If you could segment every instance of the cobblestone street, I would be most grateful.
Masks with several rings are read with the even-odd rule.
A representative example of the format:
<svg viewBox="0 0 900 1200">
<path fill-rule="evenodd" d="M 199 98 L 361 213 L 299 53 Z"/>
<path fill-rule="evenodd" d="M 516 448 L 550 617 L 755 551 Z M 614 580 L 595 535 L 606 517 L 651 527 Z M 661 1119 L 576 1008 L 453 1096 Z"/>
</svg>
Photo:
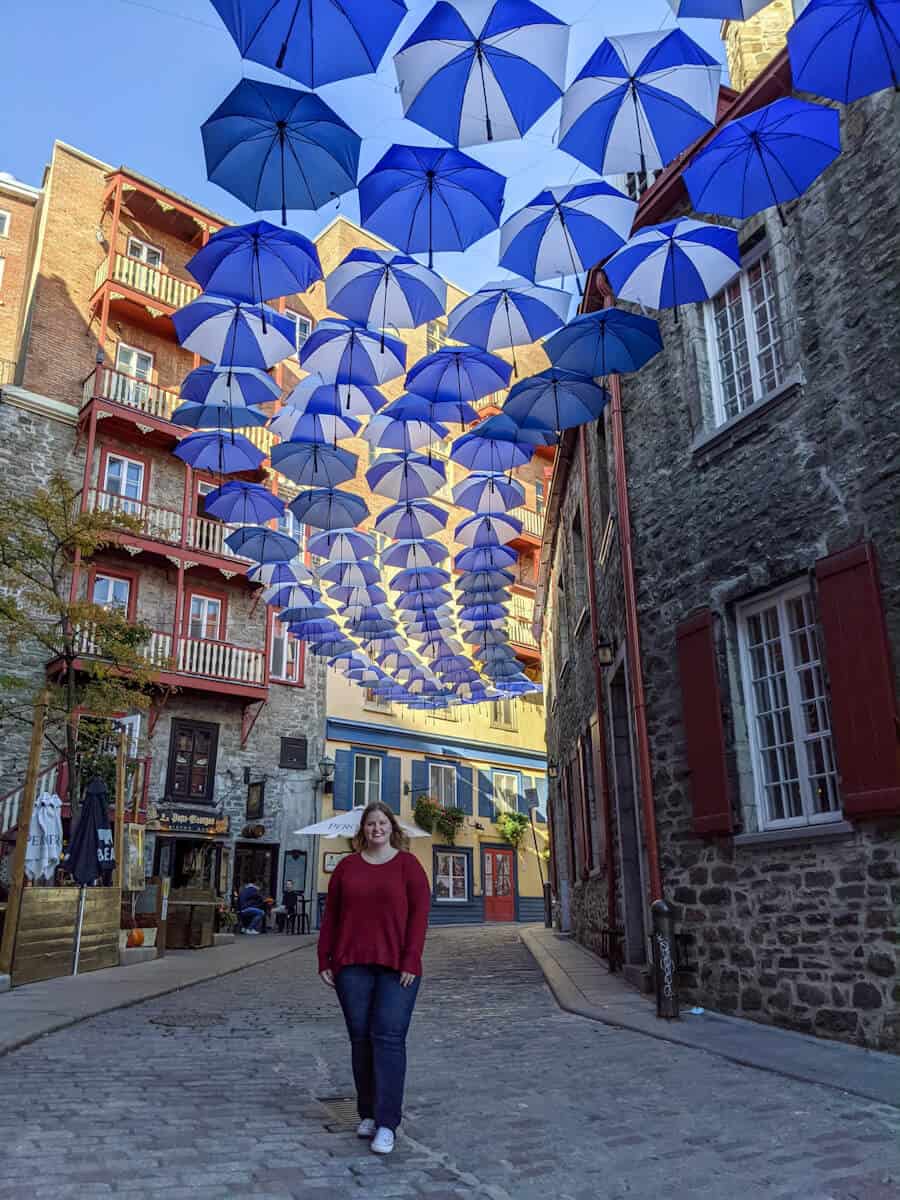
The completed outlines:
<svg viewBox="0 0 900 1200">
<path fill-rule="evenodd" d="M 334 1100 L 352 1095 L 348 1048 L 335 996 L 317 981 L 313 948 L 83 1023 L 0 1058 L 0 1083 L 8 1100 L 0 1117 L 4 1158 L 0 1197 L 56 1200 L 105 1196 L 341 1200 L 345 1197 L 486 1197 L 516 1200 L 733 1200 L 896 1200 L 900 1195 L 900 1111 L 562 1013 L 512 926 L 432 931 L 427 948 L 425 977 L 411 1034 L 406 1122 L 394 1156 L 381 1161 L 352 1135 L 352 1114 Z"/>
</svg>

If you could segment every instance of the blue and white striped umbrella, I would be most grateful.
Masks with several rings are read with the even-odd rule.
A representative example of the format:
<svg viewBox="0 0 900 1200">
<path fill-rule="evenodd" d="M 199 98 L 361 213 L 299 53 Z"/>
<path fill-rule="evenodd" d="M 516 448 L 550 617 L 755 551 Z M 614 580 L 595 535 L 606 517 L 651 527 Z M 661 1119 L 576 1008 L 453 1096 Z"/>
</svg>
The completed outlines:
<svg viewBox="0 0 900 1200">
<path fill-rule="evenodd" d="M 462 609 L 459 614 L 459 620 L 474 629 L 479 623 L 490 622 L 492 626 L 495 621 L 504 620 L 508 615 L 506 607 L 501 604 L 476 604 Z"/>
<path fill-rule="evenodd" d="M 512 541 L 522 533 L 522 521 L 508 514 L 476 514 L 465 519 L 457 525 L 454 535 L 456 541 L 467 546 L 475 546 L 504 544 Z"/>
<path fill-rule="evenodd" d="M 301 381 L 287 396 L 285 405 L 302 413 L 309 412 L 321 414 L 338 414 L 355 418 L 370 416 L 387 403 L 387 399 L 376 387 L 345 384 L 323 383 L 320 375 L 314 374 Z"/>
<path fill-rule="evenodd" d="M 449 399 L 437 400 L 414 394 L 408 393 L 391 402 L 384 410 L 382 414 L 398 421 L 411 423 L 417 425 L 425 424 L 433 426 L 443 423 L 454 424 L 467 424 L 478 419 L 478 412 L 471 404 Z"/>
<path fill-rule="evenodd" d="M 298 559 L 293 559 L 285 562 L 261 565 L 248 568 L 247 576 L 250 581 L 272 587 L 289 587 L 295 584 L 306 585 L 315 582 L 315 575 L 307 566 Z M 270 598 L 266 595 L 267 603 Z"/>
<path fill-rule="evenodd" d="M 374 415 L 368 423 L 362 436 L 373 448 L 386 449 L 406 453 L 431 445 L 434 441 L 443 439 L 448 433 L 447 428 L 438 422 L 429 420 L 407 420 L 394 417 L 385 411 Z"/>
<path fill-rule="evenodd" d="M 449 604 L 453 598 L 445 588 L 437 588 L 402 594 L 395 599 L 394 604 L 397 609 L 418 613 L 428 613 L 444 604 Z"/>
<path fill-rule="evenodd" d="M 395 591 L 408 592 L 427 590 L 445 585 L 450 582 L 451 576 L 447 570 L 433 567 L 422 568 L 414 567 L 402 570 L 393 575 L 390 581 L 390 588 Z"/>
<path fill-rule="evenodd" d="M 353 527 L 317 533 L 309 538 L 307 548 L 310 554 L 330 560 L 348 560 L 366 558 L 375 554 L 375 540 L 372 535 L 355 530 Z"/>
<path fill-rule="evenodd" d="M 305 369 L 320 374 L 326 381 L 340 385 L 353 384 L 372 388 L 403 375 L 406 361 L 406 346 L 401 340 L 391 337 L 383 338 L 365 326 L 349 321 L 328 318 L 320 322 L 304 343 L 300 352 L 300 360 Z"/>
<path fill-rule="evenodd" d="M 231 367 L 222 367 L 211 364 L 203 364 L 189 372 L 181 384 L 180 395 L 182 399 L 199 404 L 259 405 L 277 399 L 281 390 L 273 378 L 264 371 L 255 368 Z"/>
<path fill-rule="evenodd" d="M 242 404 L 198 403 L 188 401 L 176 407 L 170 418 L 173 424 L 192 429 L 214 429 L 227 430 L 263 426 L 268 420 L 268 415 L 258 408 Z"/>
<path fill-rule="evenodd" d="M 566 323 L 572 300 L 571 294 L 560 290 L 506 280 L 485 284 L 473 295 L 460 302 L 449 314 L 447 332 L 450 338 L 490 351 L 531 344 Z"/>
<path fill-rule="evenodd" d="M 715 118 L 722 66 L 680 29 L 670 29 L 605 38 L 568 89 L 563 100 L 558 146 L 602 175 L 661 169 L 712 127 Z"/>
<path fill-rule="evenodd" d="M 429 462 L 427 457 L 411 453 L 397 454 L 392 453 L 380 455 L 366 472 L 366 480 L 373 492 L 396 501 L 410 501 L 424 499 L 435 494 L 445 482 L 446 468 L 440 460 L 435 459 Z"/>
<path fill-rule="evenodd" d="M 489 570 L 506 567 L 515 563 L 518 557 L 517 552 L 504 546 L 486 546 L 468 548 L 457 555 L 454 560 L 454 564 L 460 571 L 474 571 Z"/>
<path fill-rule="evenodd" d="M 456 404 L 469 404 L 489 394 L 507 388 L 512 368 L 505 360 L 478 348 L 467 346 L 445 346 L 419 360 L 408 372 L 406 378 L 407 391 L 434 403 L 449 402 Z"/>
<path fill-rule="evenodd" d="M 331 658 L 345 652 L 351 652 L 357 649 L 357 643 L 351 639 L 341 635 L 319 640 L 311 640 L 306 643 L 310 653 L 318 657 Z"/>
<path fill-rule="evenodd" d="M 356 436 L 360 428 L 360 422 L 342 414 L 312 412 L 308 409 L 302 412 L 296 408 L 285 407 L 269 420 L 269 430 L 286 441 L 329 443 L 334 443 L 339 439 Z"/>
<path fill-rule="evenodd" d="M 389 537 L 399 539 L 416 539 L 427 538 L 445 527 L 448 515 L 446 510 L 436 504 L 423 500 L 395 504 L 385 509 L 379 514 L 374 523 L 375 530 Z"/>
<path fill-rule="evenodd" d="M 737 232 L 732 228 L 705 223 L 691 218 L 684 218 L 642 229 L 606 263 L 604 269 L 609 283 L 619 300 L 631 301 L 646 307 L 661 309 L 709 299 L 720 291 L 740 270 L 740 256 Z"/>
<path fill-rule="evenodd" d="M 258 469 L 267 456 L 243 435 L 221 430 L 216 432 L 199 431 L 188 434 L 171 452 L 195 469 L 209 471 L 220 474 L 234 474 Z"/>
<path fill-rule="evenodd" d="M 509 471 L 530 461 L 533 455 L 533 446 L 504 439 L 497 439 L 483 433 L 480 426 L 476 429 L 459 437 L 452 443 L 451 458 L 470 470 L 489 473 L 498 473 Z"/>
<path fill-rule="evenodd" d="M 331 530 L 358 526 L 369 514 L 368 506 L 362 498 L 336 488 L 315 488 L 300 493 L 289 503 L 288 507 L 298 521 L 318 529 Z"/>
<path fill-rule="evenodd" d="M 313 603 L 291 606 L 286 606 L 276 615 L 276 619 L 284 623 L 290 623 L 314 621 L 325 619 L 332 619 L 334 615 L 330 607 L 321 603 Z"/>
<path fill-rule="evenodd" d="M 341 560 L 326 564 L 319 571 L 320 578 L 340 586 L 365 587 L 375 584 L 380 580 L 380 572 L 374 564 L 364 560 Z"/>
<path fill-rule="evenodd" d="M 384 567 L 391 567 L 404 569 L 416 567 L 426 567 L 436 565 L 445 560 L 450 555 L 447 547 L 437 540 L 428 538 L 420 540 L 405 540 L 399 541 L 389 547 L 383 552 L 381 560 Z"/>
<path fill-rule="evenodd" d="M 290 479 L 299 484 L 316 488 L 333 488 L 355 477 L 358 458 L 349 452 L 330 445 L 306 442 L 284 442 L 272 447 L 271 454 L 272 466 Z M 292 511 L 297 511 L 293 508 L 296 500 L 291 505 Z M 353 524 L 344 520 L 343 525 Z"/>
<path fill-rule="evenodd" d="M 231 480 L 206 495 L 204 502 L 204 513 L 227 523 L 258 525 L 283 515 L 285 503 L 263 485 L 244 481 Z"/>
<path fill-rule="evenodd" d="M 454 504 L 476 513 L 503 513 L 524 504 L 525 494 L 524 489 L 517 479 L 507 478 L 504 474 L 484 473 L 473 473 L 455 486 L 452 493 Z"/>
<path fill-rule="evenodd" d="M 560 96 L 564 85 L 569 33 L 567 25 L 529 0 L 454 0 L 453 4 L 438 0 L 394 57 L 405 116 L 456 146 L 520 138 Z"/>
<path fill-rule="evenodd" d="M 507 219 L 501 227 L 499 265 L 531 280 L 538 281 L 581 274 L 624 244 L 633 224 L 637 203 L 604 181 L 597 180 L 571 185 L 550 187 L 538 194 L 530 203 Z"/>
<path fill-rule="evenodd" d="M 447 299 L 447 284 L 441 277 L 406 254 L 390 250 L 354 248 L 326 279 L 326 297 L 329 308 L 358 323 L 383 330 L 390 326 L 400 329 L 412 329 L 445 313 Z"/>
<path fill-rule="evenodd" d="M 263 594 L 266 605 L 280 608 L 307 605 L 318 603 L 321 599 L 321 593 L 319 589 L 309 585 L 296 583 L 292 584 L 274 584 L 264 590 Z M 273 563 L 256 566 L 253 570 L 268 570 L 287 565 L 282 563 Z"/>
<path fill-rule="evenodd" d="M 264 526 L 246 526 L 233 531 L 225 540 L 228 546 L 234 553 L 261 563 L 281 562 L 291 560 L 298 552 L 298 545 L 292 538 Z"/>
<path fill-rule="evenodd" d="M 221 296 L 203 294 L 173 314 L 172 319 L 178 339 L 182 346 L 221 366 L 266 369 L 295 353 L 295 329 L 291 321 L 271 308 L 261 305 L 244 304 Z"/>
<path fill-rule="evenodd" d="M 382 586 L 376 584 L 358 586 L 348 585 L 333 585 L 329 587 L 328 592 L 329 598 L 335 603 L 349 608 L 374 604 L 382 604 L 386 602 L 388 596 Z"/>
</svg>

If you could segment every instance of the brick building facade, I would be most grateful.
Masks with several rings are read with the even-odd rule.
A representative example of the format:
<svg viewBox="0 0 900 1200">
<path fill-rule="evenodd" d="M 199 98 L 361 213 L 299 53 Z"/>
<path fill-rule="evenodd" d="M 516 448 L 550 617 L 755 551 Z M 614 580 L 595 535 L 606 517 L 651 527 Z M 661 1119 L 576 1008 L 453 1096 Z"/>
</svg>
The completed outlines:
<svg viewBox="0 0 900 1200">
<path fill-rule="evenodd" d="M 886 91 L 841 110 L 842 154 L 799 201 L 740 223 L 741 277 L 708 303 L 658 313 L 665 350 L 637 375 L 623 378 L 602 420 L 565 438 L 551 485 L 539 593 L 545 668 L 555 886 L 561 923 L 601 954 L 621 945 L 627 974 L 637 985 L 646 982 L 650 900 L 664 895 L 688 939 L 682 994 L 710 1008 L 883 1049 L 900 1049 L 897 942 L 900 931 L 900 788 L 894 679 L 900 655 L 900 544 L 897 539 L 898 349 L 895 331 L 900 304 L 897 228 L 900 163 L 897 96 Z M 669 168 L 641 198 L 639 226 L 690 213 L 679 163 Z M 791 92 L 789 67 L 783 51 L 737 97 L 727 116 L 752 110 Z M 584 299 L 587 310 L 607 303 L 602 272 L 595 268 Z"/>
</svg>

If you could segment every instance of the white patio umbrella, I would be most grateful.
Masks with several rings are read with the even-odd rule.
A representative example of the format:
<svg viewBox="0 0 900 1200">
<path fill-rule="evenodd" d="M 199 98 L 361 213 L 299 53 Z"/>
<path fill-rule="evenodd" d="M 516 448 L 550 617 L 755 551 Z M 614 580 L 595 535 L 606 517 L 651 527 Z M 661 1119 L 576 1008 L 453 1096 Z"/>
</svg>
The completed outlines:
<svg viewBox="0 0 900 1200">
<path fill-rule="evenodd" d="M 366 806 L 359 805 L 348 811 L 338 813 L 321 821 L 294 831 L 294 835 L 305 835 L 338 838 L 352 838 L 359 832 L 361 818 Z M 398 818 L 398 823 L 405 834 L 411 838 L 430 837 L 429 833 Z"/>
<path fill-rule="evenodd" d="M 31 880 L 52 879 L 62 853 L 63 833 L 61 819 L 61 801 L 59 795 L 42 792 L 34 803 L 26 851 L 25 866 L 26 877 Z"/>
</svg>

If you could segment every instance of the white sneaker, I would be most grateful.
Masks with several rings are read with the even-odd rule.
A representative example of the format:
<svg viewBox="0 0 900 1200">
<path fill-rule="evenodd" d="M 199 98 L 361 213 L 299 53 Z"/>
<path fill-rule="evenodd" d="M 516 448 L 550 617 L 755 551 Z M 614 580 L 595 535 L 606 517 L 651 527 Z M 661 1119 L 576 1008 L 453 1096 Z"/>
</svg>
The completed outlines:
<svg viewBox="0 0 900 1200">
<path fill-rule="evenodd" d="M 395 1136 L 393 1131 L 385 1127 L 379 1127 L 376 1132 L 370 1146 L 371 1150 L 377 1154 L 385 1155 L 389 1154 L 393 1151 L 395 1143 Z"/>
<path fill-rule="evenodd" d="M 259 934 L 259 930 L 249 929 L 244 930 L 245 934 L 255 936 Z"/>
<path fill-rule="evenodd" d="M 362 1138 L 370 1139 L 374 1137 L 376 1130 L 375 1121 L 371 1118 L 366 1118 L 361 1120 L 357 1128 L 356 1133 L 357 1137 Z"/>
</svg>

